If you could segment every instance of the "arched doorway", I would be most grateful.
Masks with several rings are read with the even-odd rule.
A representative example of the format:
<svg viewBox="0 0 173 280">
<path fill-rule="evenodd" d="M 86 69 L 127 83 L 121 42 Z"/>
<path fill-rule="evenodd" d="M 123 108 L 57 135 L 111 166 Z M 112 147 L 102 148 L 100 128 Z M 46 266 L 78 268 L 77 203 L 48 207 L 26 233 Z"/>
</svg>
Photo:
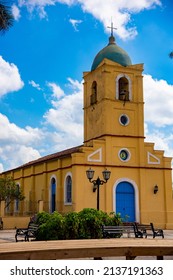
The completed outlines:
<svg viewBox="0 0 173 280">
<path fill-rule="evenodd" d="M 132 222 L 136 221 L 135 208 L 135 192 L 134 188 L 132 184 L 126 181 L 123 181 L 118 184 L 116 188 L 115 198 L 116 204 L 116 213 L 120 213 L 122 218 L 126 221 L 131 222 Z"/>
<path fill-rule="evenodd" d="M 51 181 L 51 203 L 50 207 L 51 205 L 50 210 L 52 214 L 56 209 L 56 182 L 55 178 L 52 178 Z"/>
</svg>

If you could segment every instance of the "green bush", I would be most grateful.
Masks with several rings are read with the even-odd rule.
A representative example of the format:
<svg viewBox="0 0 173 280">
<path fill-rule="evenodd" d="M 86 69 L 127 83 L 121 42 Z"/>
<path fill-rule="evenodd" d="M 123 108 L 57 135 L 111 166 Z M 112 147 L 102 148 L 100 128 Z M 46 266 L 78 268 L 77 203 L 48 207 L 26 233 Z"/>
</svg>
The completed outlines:
<svg viewBox="0 0 173 280">
<path fill-rule="evenodd" d="M 36 219 L 37 224 L 41 225 L 47 222 L 48 222 L 49 219 L 51 219 L 51 214 L 48 213 L 43 211 L 43 212 L 37 214 Z"/>
<path fill-rule="evenodd" d="M 96 210 L 97 209 L 86 208 L 79 212 L 79 222 L 80 220 L 79 227 L 79 238 L 83 239 L 87 239 L 102 238 L 102 231 L 101 227 L 103 223 L 107 218 L 107 214 L 104 213 L 104 212 Z"/>
<path fill-rule="evenodd" d="M 40 213 L 40 218 L 37 220 L 42 221 L 42 222 L 39 227 L 36 238 L 38 239 L 36 240 L 53 240 L 64 239 L 65 223 L 64 217 L 60 214 L 58 212 L 54 212 L 54 213 L 49 216 L 51 217 L 47 216 L 48 220 L 43 223 L 43 221 L 45 217 L 45 215 L 41 216 L 41 214 Z"/>
<path fill-rule="evenodd" d="M 118 225 L 122 223 L 120 215 L 113 213 L 108 214 L 100 210 L 100 211 L 90 208 L 86 208 L 81 211 L 77 213 L 78 212 L 73 212 L 67 213 L 63 215 L 57 212 L 51 214 L 44 212 L 37 214 L 37 222 L 39 225 L 37 236 L 37 240 L 46 240 L 79 239 L 90 239 L 101 238 L 103 237 L 102 230 L 102 225 Z M 119 237 L 119 235 L 115 235 L 115 237 Z"/>
<path fill-rule="evenodd" d="M 80 220 L 79 222 L 79 216 L 77 212 L 70 212 L 66 214 L 65 213 L 64 219 L 65 217 L 65 226 L 64 239 L 78 239 L 79 237 L 79 232 L 78 232 Z"/>
</svg>

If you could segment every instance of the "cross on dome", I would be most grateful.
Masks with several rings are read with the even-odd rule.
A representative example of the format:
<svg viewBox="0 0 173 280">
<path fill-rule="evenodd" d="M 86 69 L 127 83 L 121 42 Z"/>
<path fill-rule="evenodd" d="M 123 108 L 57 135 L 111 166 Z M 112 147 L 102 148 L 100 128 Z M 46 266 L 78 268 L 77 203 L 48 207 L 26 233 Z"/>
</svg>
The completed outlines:
<svg viewBox="0 0 173 280">
<path fill-rule="evenodd" d="M 111 26 L 106 27 L 111 29 L 111 37 L 113 37 L 113 30 L 117 30 L 117 28 L 113 27 L 113 22 L 111 20 Z"/>
</svg>

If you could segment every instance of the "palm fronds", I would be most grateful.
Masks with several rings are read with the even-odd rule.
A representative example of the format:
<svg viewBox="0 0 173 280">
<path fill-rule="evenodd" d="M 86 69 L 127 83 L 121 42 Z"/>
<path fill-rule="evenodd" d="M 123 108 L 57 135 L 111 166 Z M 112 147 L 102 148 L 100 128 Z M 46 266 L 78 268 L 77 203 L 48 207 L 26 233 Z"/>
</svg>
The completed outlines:
<svg viewBox="0 0 173 280">
<path fill-rule="evenodd" d="M 14 19 L 13 15 L 11 11 L 11 8 L 5 4 L 0 3 L 0 33 L 3 33 L 9 29 L 13 24 Z"/>
</svg>

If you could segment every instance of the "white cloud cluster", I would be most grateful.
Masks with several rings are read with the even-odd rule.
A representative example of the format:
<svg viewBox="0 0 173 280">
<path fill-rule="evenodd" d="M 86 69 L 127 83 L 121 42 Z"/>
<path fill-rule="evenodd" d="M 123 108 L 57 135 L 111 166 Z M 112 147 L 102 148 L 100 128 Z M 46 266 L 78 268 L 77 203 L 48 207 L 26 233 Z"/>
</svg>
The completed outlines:
<svg viewBox="0 0 173 280">
<path fill-rule="evenodd" d="M 173 115 L 173 106 L 172 108 L 173 100 L 173 85 L 169 85 L 166 81 L 153 79 L 151 75 L 144 75 L 144 89 L 145 111 L 145 129 L 146 141 L 155 143 L 155 149 L 164 150 L 166 156 L 173 156 L 173 129 L 172 125 Z"/>
<path fill-rule="evenodd" d="M 52 107 L 46 112 L 44 116 L 46 123 L 54 128 L 54 132 L 60 136 L 57 138 L 58 144 L 62 145 L 63 142 L 64 147 L 71 147 L 82 143 L 83 135 L 83 113 L 82 109 L 83 101 L 83 89 L 82 84 L 69 78 L 68 80 L 70 84 L 69 85 L 73 91 L 72 94 L 65 95 L 58 85 L 53 87 L 57 89 L 57 93 L 53 89 L 52 100 Z"/>
<path fill-rule="evenodd" d="M 52 104 L 55 102 L 53 101 L 55 98 L 55 100 L 59 99 L 65 95 L 64 91 L 59 87 L 60 86 L 55 83 L 51 82 L 49 82 L 48 85 L 52 90 L 53 92 L 52 98 L 53 97 Z"/>
<path fill-rule="evenodd" d="M 0 97 L 10 92 L 17 91 L 21 89 L 24 85 L 24 83 L 21 78 L 20 75 L 19 71 L 17 67 L 17 66 L 12 63 L 6 62 L 0 55 Z"/>
<path fill-rule="evenodd" d="M 169 125 L 173 126 L 172 125 L 173 115 L 173 85 L 169 85 L 165 80 L 159 80 L 153 79 L 151 75 L 144 75 L 144 84 L 145 112 L 145 121 L 148 122 L 152 123 L 157 127 L 163 127 Z"/>
<path fill-rule="evenodd" d="M 0 125 L 1 129 L 0 138 L 0 157 L 1 161 L 0 164 L 0 168 L 3 169 L 3 164 L 5 169 L 6 165 L 9 168 L 13 168 L 16 166 L 18 166 L 23 163 L 37 158 L 40 157 L 40 152 L 36 149 L 32 147 L 37 146 L 39 146 L 44 137 L 44 136 L 41 130 L 37 128 L 26 127 L 25 129 L 19 127 L 13 123 L 10 123 L 7 117 L 0 113 Z"/>
<path fill-rule="evenodd" d="M 47 154 L 59 151 L 71 147 L 82 144 L 83 140 L 83 113 L 82 108 L 83 102 L 82 83 L 69 78 L 69 82 L 68 86 L 71 93 L 67 95 L 57 84 L 51 82 L 47 83 L 52 92 L 51 99 L 51 108 L 44 114 L 41 128 L 34 128 L 27 126 L 25 128 L 21 128 L 15 124 L 10 122 L 6 116 L 0 113 L 0 125 L 2 133 L 0 135 L 0 173 L 4 169 L 10 169 L 32 160 L 39 158 L 41 154 Z"/>
<path fill-rule="evenodd" d="M 30 83 L 29 84 L 33 87 L 40 91 L 41 89 L 40 85 L 34 81 L 32 80 L 28 82 Z"/>
<path fill-rule="evenodd" d="M 26 6 L 29 12 L 32 13 L 36 8 L 41 18 L 48 17 L 45 10 L 46 6 L 56 5 L 57 3 L 64 4 L 70 6 L 74 4 L 81 5 L 83 11 L 91 14 L 97 19 L 102 22 L 106 31 L 109 24 L 110 26 L 110 21 L 112 17 L 112 19 L 117 29 L 116 33 L 123 39 L 126 39 L 135 37 L 137 33 L 136 27 L 127 27 L 127 25 L 131 20 L 131 13 L 138 13 L 145 9 L 150 9 L 156 6 L 162 5 L 160 0 L 123 0 L 119 1 L 115 0 L 60 0 L 18 0 L 19 7 Z M 77 28 L 76 24 L 79 23 L 79 20 L 71 20 L 71 22 L 75 28 Z"/>
</svg>

